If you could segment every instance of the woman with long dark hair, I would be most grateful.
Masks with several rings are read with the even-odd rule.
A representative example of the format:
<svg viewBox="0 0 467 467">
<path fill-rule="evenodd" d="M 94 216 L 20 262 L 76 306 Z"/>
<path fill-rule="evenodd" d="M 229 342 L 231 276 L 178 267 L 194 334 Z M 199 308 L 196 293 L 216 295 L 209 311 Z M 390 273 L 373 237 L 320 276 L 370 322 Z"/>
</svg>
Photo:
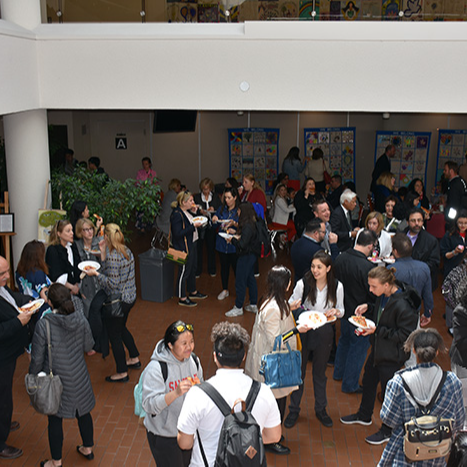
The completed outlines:
<svg viewBox="0 0 467 467">
<path fill-rule="evenodd" d="M 177 443 L 177 422 L 186 394 L 193 384 L 203 379 L 203 371 L 199 359 L 194 353 L 194 326 L 180 321 L 176 321 L 168 326 L 163 339 L 157 343 L 149 363 L 144 372 L 142 387 L 142 405 L 146 414 L 144 421 L 149 445 L 155 461 L 158 467 L 186 467 L 190 464 L 191 450 L 187 451 L 181 450 Z"/>
<path fill-rule="evenodd" d="M 95 405 L 95 401 L 90 378 L 84 358 L 84 352 L 90 351 L 94 344 L 89 324 L 82 313 L 75 311 L 69 290 L 61 284 L 52 284 L 48 291 L 48 302 L 54 311 L 37 322 L 32 344 L 31 361 L 29 368 L 29 374 L 37 374 L 41 372 L 49 373 L 49 367 L 47 347 L 47 322 L 50 326 L 50 335 L 52 350 L 53 370 L 54 374 L 60 376 L 63 387 L 59 411 L 54 415 L 48 416 L 48 433 L 49 443 L 52 459 L 41 462 L 40 466 L 53 467 L 62 466 L 63 427 L 63 419 L 77 418 L 79 429 L 83 444 L 77 447 L 78 453 L 90 460 L 94 459 L 93 448 L 93 421 L 90 413 Z"/>
<path fill-rule="evenodd" d="M 289 151 L 283 162 L 282 167 L 282 172 L 286 173 L 289 177 L 288 186 L 293 188 L 296 190 L 300 190 L 300 175 L 303 171 L 305 167 L 305 163 L 301 161 L 300 154 L 300 149 L 297 147 L 292 147 Z"/>
<path fill-rule="evenodd" d="M 324 154 L 322 149 L 318 147 L 313 150 L 311 159 L 307 163 L 304 173 L 305 177 L 314 179 L 316 186 L 316 192 L 324 194 L 326 191 L 326 186 L 324 178 L 324 172 L 331 174 L 328 162 L 324 160 Z"/>
<path fill-rule="evenodd" d="M 298 237 L 301 237 L 307 223 L 315 217 L 313 210 L 313 203 L 323 197 L 316 190 L 316 186 L 315 181 L 311 178 L 307 178 L 302 187 L 296 194 L 294 200 L 294 205 L 296 209 L 296 212 L 294 220 Z"/>
<path fill-rule="evenodd" d="M 77 221 L 82 218 L 89 219 L 90 217 L 90 212 L 88 206 L 86 202 L 82 200 L 78 200 L 72 203 L 69 215 L 70 221 L 73 228 L 74 233 Z M 96 217 L 96 226 L 99 230 L 101 226 L 103 222 L 102 217 L 98 217 L 97 215 L 93 215 Z"/>
<path fill-rule="evenodd" d="M 229 296 L 228 286 L 229 282 L 230 268 L 236 274 L 237 257 L 235 248 L 233 244 L 227 242 L 225 238 L 218 233 L 236 232 L 236 228 L 238 221 L 238 216 L 239 196 L 236 188 L 231 187 L 224 190 L 223 197 L 223 203 L 212 218 L 214 224 L 219 226 L 216 238 L 216 249 L 219 255 L 221 267 L 221 279 L 223 288 L 218 296 L 218 300 L 223 300 Z"/>
<path fill-rule="evenodd" d="M 451 372 L 444 373 L 441 367 L 436 364 L 435 360 L 439 353 L 445 353 L 444 341 L 436 329 L 428 328 L 417 330 L 411 333 L 404 345 L 404 350 L 408 353 L 413 352 L 416 357 L 417 365 L 396 373 L 388 383 L 380 415 L 382 422 L 392 429 L 392 434 L 383 452 L 378 466 L 410 466 L 414 463 L 407 460 L 404 451 L 404 425 L 420 414 L 417 405 L 427 406 L 435 394 L 440 384 L 442 384 L 441 391 L 429 413 L 429 416 L 452 419 L 453 434 L 462 429 L 465 416 L 462 397 L 462 385 L 458 378 Z M 446 465 L 444 456 L 415 463 L 426 466 L 442 466 Z"/>
<path fill-rule="evenodd" d="M 292 310 L 300 306 L 300 301 L 289 304 L 287 294 L 291 284 L 291 271 L 284 266 L 275 266 L 268 272 L 265 295 L 262 297 L 252 332 L 252 339 L 246 359 L 245 373 L 255 380 L 264 383 L 264 379 L 259 372 L 262 356 L 273 351 L 276 337 L 282 335 L 291 337 L 299 332 L 305 332 L 310 328 L 306 325 L 295 326 Z M 287 397 L 297 386 L 277 389 L 272 389 L 278 405 L 282 420 L 284 420 Z M 277 454 L 290 454 L 290 449 L 278 443 L 265 445 L 266 449 Z M 289 341 L 290 348 L 295 351 L 298 346 L 298 336 L 294 336 Z"/>
<path fill-rule="evenodd" d="M 322 250 L 314 255 L 310 269 L 301 280 L 297 282 L 289 303 L 299 301 L 304 309 L 317 311 L 324 314 L 330 321 L 344 316 L 344 307 L 343 302 L 344 292 L 343 285 L 335 277 L 333 270 L 331 256 Z M 327 405 L 326 387 L 327 381 L 326 373 L 327 364 L 331 352 L 334 335 L 332 326 L 326 324 L 314 330 L 301 334 L 302 348 L 302 380 L 305 381 L 309 353 L 313 351 L 313 381 L 316 417 L 325 427 L 331 427 L 333 423 L 326 409 Z M 289 408 L 289 413 L 285 421 L 285 426 L 290 428 L 297 422 L 300 410 L 300 404 L 304 389 L 304 383 L 297 390 L 292 393 Z"/>
<path fill-rule="evenodd" d="M 416 207 L 421 207 L 425 211 L 430 211 L 430 203 L 428 198 L 427 198 L 423 181 L 419 178 L 414 178 L 408 186 L 408 191 L 417 193 L 419 200 L 420 205 Z"/>
<path fill-rule="evenodd" d="M 232 238 L 226 240 L 231 242 L 236 249 L 238 258 L 237 257 L 236 280 L 235 282 L 236 292 L 235 306 L 229 311 L 225 315 L 229 317 L 239 316 L 243 314 L 243 306 L 246 295 L 246 289 L 249 288 L 249 305 L 245 305 L 245 310 L 256 313 L 258 296 L 256 280 L 254 276 L 254 269 L 255 263 L 259 254 L 259 247 L 256 223 L 257 219 L 255 210 L 252 204 L 248 202 L 244 202 L 239 205 L 238 212 L 239 217 L 237 234 Z"/>
</svg>

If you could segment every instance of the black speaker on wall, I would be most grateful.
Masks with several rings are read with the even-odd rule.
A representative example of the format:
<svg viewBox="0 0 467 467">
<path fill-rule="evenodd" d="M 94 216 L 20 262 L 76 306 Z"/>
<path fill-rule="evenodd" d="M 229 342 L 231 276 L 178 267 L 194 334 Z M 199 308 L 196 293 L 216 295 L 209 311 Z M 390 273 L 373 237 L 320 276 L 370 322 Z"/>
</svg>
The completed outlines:
<svg viewBox="0 0 467 467">
<path fill-rule="evenodd" d="M 156 110 L 154 114 L 154 121 L 153 132 L 156 133 L 185 132 L 191 132 L 195 131 L 198 111 L 194 110 L 172 110 L 165 109 L 161 110 Z"/>
</svg>

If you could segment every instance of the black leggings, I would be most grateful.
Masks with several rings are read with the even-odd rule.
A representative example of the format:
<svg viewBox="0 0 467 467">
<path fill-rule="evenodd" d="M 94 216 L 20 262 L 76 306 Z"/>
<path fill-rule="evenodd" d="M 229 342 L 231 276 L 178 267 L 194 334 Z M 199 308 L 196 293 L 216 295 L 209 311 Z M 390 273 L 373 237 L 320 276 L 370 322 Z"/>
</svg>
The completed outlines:
<svg viewBox="0 0 467 467">
<path fill-rule="evenodd" d="M 164 437 L 156 435 L 146 430 L 147 432 L 147 437 L 150 449 L 156 463 L 157 467 L 188 467 L 191 459 L 192 450 L 182 450 L 178 445 L 176 437 Z"/>
<path fill-rule="evenodd" d="M 49 445 L 53 461 L 58 461 L 62 459 L 63 433 L 63 424 L 62 426 L 63 419 L 53 415 L 48 417 L 48 431 Z M 91 447 L 94 445 L 93 438 L 93 422 L 90 412 L 79 417 L 76 411 L 76 416 L 78 423 L 80 433 L 84 447 Z"/>
<path fill-rule="evenodd" d="M 229 278 L 230 272 L 230 268 L 232 268 L 235 276 L 236 273 L 237 257 L 236 253 L 226 253 L 218 252 L 220 260 L 221 268 L 221 276 L 222 286 L 223 290 L 228 290 Z"/>
</svg>

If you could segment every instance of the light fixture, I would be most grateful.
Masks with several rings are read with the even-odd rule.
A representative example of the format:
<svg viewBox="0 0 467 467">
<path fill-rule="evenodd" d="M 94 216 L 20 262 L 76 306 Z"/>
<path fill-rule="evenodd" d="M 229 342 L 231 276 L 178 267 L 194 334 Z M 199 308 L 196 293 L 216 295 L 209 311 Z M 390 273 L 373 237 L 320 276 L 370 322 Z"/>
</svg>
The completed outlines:
<svg viewBox="0 0 467 467">
<path fill-rule="evenodd" d="M 454 220 L 456 218 L 457 214 L 457 210 L 451 207 L 448 212 L 448 213 L 447 217 L 452 220 Z"/>
<path fill-rule="evenodd" d="M 242 81 L 239 86 L 241 91 L 246 92 L 249 90 L 250 86 L 248 82 L 244 81 Z"/>
<path fill-rule="evenodd" d="M 244 115 L 244 112 L 242 111 L 237 111 L 237 116 L 241 117 L 242 116 Z"/>
<path fill-rule="evenodd" d="M 389 112 L 385 112 L 382 114 L 382 118 L 385 120 L 389 120 L 390 118 L 390 114 Z"/>
</svg>

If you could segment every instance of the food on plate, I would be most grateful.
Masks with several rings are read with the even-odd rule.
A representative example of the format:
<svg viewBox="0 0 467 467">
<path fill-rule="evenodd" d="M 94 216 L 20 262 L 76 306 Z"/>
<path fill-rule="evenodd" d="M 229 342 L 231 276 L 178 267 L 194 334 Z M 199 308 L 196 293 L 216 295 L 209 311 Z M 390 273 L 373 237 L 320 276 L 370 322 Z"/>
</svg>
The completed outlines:
<svg viewBox="0 0 467 467">
<path fill-rule="evenodd" d="M 41 306 L 43 302 L 41 304 L 41 301 L 38 301 L 31 306 L 25 306 L 18 308 L 23 312 L 28 312 L 33 313 L 38 310 Z"/>
<path fill-rule="evenodd" d="M 299 322 L 303 324 L 306 324 L 313 328 L 319 327 L 327 322 L 326 320 L 326 316 L 322 313 L 314 311 L 309 311 L 311 312 L 306 312 L 302 313 L 299 317 Z"/>
<path fill-rule="evenodd" d="M 201 382 L 197 375 L 193 376 L 195 377 L 190 377 L 186 378 L 193 384 L 191 385 L 201 384 Z"/>
<path fill-rule="evenodd" d="M 327 322 L 332 322 L 336 321 L 337 317 L 334 315 L 330 316 L 327 316 Z"/>
<path fill-rule="evenodd" d="M 363 328 L 368 328 L 369 326 L 366 320 L 363 316 L 359 316 L 356 315 L 352 316 L 353 321 L 359 326 Z"/>
<path fill-rule="evenodd" d="M 93 266 L 89 265 L 88 265 L 83 268 L 85 272 L 86 271 L 92 271 L 96 269 Z"/>
</svg>

